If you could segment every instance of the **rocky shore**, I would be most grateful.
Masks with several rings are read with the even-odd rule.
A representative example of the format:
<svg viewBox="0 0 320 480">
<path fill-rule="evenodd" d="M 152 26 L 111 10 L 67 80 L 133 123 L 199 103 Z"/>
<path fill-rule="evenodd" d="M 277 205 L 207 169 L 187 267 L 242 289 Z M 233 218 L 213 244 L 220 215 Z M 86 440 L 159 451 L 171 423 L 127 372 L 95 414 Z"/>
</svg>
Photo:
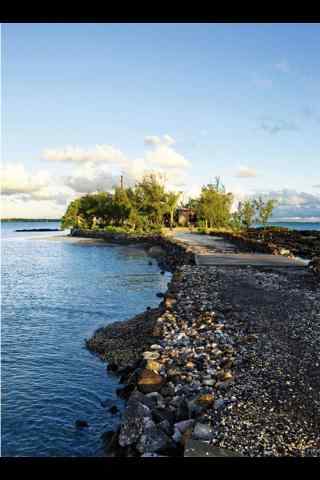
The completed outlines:
<svg viewBox="0 0 320 480">
<path fill-rule="evenodd" d="M 156 252 L 161 265 L 169 265 L 173 275 L 167 293 L 157 309 L 151 309 L 126 322 L 118 322 L 98 331 L 87 343 L 88 348 L 108 362 L 108 369 L 119 375 L 120 385 L 117 394 L 128 401 L 117 432 L 105 432 L 103 440 L 107 456 L 176 456 L 180 457 L 269 456 L 320 456 L 319 413 L 320 401 L 320 294 L 317 262 L 308 269 L 195 266 L 189 249 L 171 240 L 162 240 L 165 253 Z"/>
<path fill-rule="evenodd" d="M 320 230 L 291 230 L 287 228 L 269 227 L 267 229 L 257 228 L 251 228 L 244 233 L 222 232 L 210 232 L 210 235 L 218 235 L 232 242 L 243 251 L 257 252 L 262 253 L 269 253 L 277 255 L 296 256 L 307 259 L 311 259 L 320 256 Z"/>
</svg>

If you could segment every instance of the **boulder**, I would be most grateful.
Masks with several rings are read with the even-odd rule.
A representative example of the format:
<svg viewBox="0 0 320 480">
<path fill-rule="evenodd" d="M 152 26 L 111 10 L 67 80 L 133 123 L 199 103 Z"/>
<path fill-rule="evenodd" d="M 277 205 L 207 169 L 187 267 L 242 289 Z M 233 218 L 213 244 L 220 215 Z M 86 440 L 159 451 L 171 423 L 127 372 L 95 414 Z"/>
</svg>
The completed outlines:
<svg viewBox="0 0 320 480">
<path fill-rule="evenodd" d="M 136 446 L 137 450 L 141 453 L 156 453 L 172 447 L 172 442 L 169 436 L 160 427 L 150 423 L 148 427 L 144 429 L 143 433 L 140 438 Z"/>
<path fill-rule="evenodd" d="M 119 441 L 120 446 L 124 447 L 126 446 L 135 444 L 139 439 L 143 432 L 146 424 L 148 420 L 151 421 L 151 412 L 149 408 L 145 405 L 135 400 L 129 400 L 126 410 L 125 410 L 120 428 Z"/>
<path fill-rule="evenodd" d="M 165 380 L 162 376 L 157 373 L 147 369 L 143 369 L 140 375 L 138 382 L 138 388 L 141 392 L 146 393 L 156 392 L 159 391 L 164 384 Z"/>
<path fill-rule="evenodd" d="M 207 423 L 203 423 L 197 422 L 194 427 L 192 437 L 195 439 L 208 441 L 212 440 L 214 434 L 213 429 L 211 425 Z"/>
</svg>

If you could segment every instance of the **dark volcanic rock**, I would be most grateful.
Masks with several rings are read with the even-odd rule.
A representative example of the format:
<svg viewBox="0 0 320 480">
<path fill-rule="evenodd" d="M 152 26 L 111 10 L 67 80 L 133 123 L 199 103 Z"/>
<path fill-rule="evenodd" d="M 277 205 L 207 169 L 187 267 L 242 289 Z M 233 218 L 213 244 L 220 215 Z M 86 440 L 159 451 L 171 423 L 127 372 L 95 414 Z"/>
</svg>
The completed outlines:
<svg viewBox="0 0 320 480">
<path fill-rule="evenodd" d="M 79 419 L 75 421 L 75 424 L 76 428 L 85 428 L 89 426 L 88 422 L 84 420 Z"/>
</svg>

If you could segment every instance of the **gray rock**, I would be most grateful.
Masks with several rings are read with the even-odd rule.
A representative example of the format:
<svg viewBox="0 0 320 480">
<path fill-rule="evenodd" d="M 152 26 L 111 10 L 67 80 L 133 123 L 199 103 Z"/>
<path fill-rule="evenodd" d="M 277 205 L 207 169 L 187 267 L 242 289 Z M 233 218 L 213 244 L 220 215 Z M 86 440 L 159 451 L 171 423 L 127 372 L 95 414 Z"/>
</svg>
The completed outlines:
<svg viewBox="0 0 320 480">
<path fill-rule="evenodd" d="M 151 412 L 149 408 L 145 405 L 135 400 L 130 400 L 124 413 L 120 429 L 119 440 L 120 446 L 124 447 L 130 445 L 132 445 L 138 441 L 144 430 L 145 426 L 145 419 L 149 419 L 151 422 Z"/>
<path fill-rule="evenodd" d="M 155 453 L 160 451 L 166 448 L 170 448 L 172 446 L 172 442 L 168 435 L 160 428 L 156 425 L 152 425 L 146 428 L 145 428 L 136 446 L 137 450 L 141 453 Z"/>
<path fill-rule="evenodd" d="M 212 439 L 214 434 L 212 426 L 210 424 L 197 422 L 194 427 L 192 437 L 195 439 L 209 441 Z"/>
<path fill-rule="evenodd" d="M 179 432 L 183 434 L 186 430 L 194 425 L 194 420 L 190 419 L 190 420 L 181 421 L 174 424 L 174 428 L 178 430 Z"/>
<path fill-rule="evenodd" d="M 243 455 L 239 453 L 230 450 L 217 448 L 204 441 L 196 440 L 191 439 L 187 441 L 184 454 L 184 457 L 243 457 Z"/>
</svg>

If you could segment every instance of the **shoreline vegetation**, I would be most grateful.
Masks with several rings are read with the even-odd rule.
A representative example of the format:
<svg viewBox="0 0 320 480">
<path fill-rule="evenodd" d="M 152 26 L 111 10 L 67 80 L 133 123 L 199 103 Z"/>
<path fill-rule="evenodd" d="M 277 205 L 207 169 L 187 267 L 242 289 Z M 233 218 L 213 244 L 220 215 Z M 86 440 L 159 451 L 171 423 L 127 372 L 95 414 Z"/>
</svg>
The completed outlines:
<svg viewBox="0 0 320 480">
<path fill-rule="evenodd" d="M 116 187 L 114 194 L 102 193 L 81 197 L 70 204 L 62 220 L 62 228 L 70 227 L 72 237 L 102 239 L 106 242 L 141 245 L 158 260 L 159 267 L 172 273 L 172 278 L 159 306 L 144 312 L 129 320 L 112 324 L 98 330 L 86 343 L 88 349 L 107 362 L 107 370 L 119 376 L 120 385 L 117 394 L 127 402 L 118 429 L 105 432 L 102 437 L 107 456 L 145 457 L 154 456 L 200 457 L 249 456 L 320 456 L 319 432 L 320 382 L 319 358 L 320 328 L 319 254 L 320 231 L 291 231 L 285 228 L 266 227 L 276 203 L 259 199 L 245 202 L 231 215 L 232 194 L 226 192 L 219 179 L 203 188 L 200 197 L 178 206 L 180 194 L 169 194 L 156 176 L 150 174 L 132 188 Z M 239 251 L 262 252 L 313 259 L 307 268 L 197 266 L 195 249 L 170 235 L 182 222 L 190 231 L 222 237 L 234 243 Z M 262 223 L 262 228 L 251 228 L 254 223 Z"/>
</svg>

